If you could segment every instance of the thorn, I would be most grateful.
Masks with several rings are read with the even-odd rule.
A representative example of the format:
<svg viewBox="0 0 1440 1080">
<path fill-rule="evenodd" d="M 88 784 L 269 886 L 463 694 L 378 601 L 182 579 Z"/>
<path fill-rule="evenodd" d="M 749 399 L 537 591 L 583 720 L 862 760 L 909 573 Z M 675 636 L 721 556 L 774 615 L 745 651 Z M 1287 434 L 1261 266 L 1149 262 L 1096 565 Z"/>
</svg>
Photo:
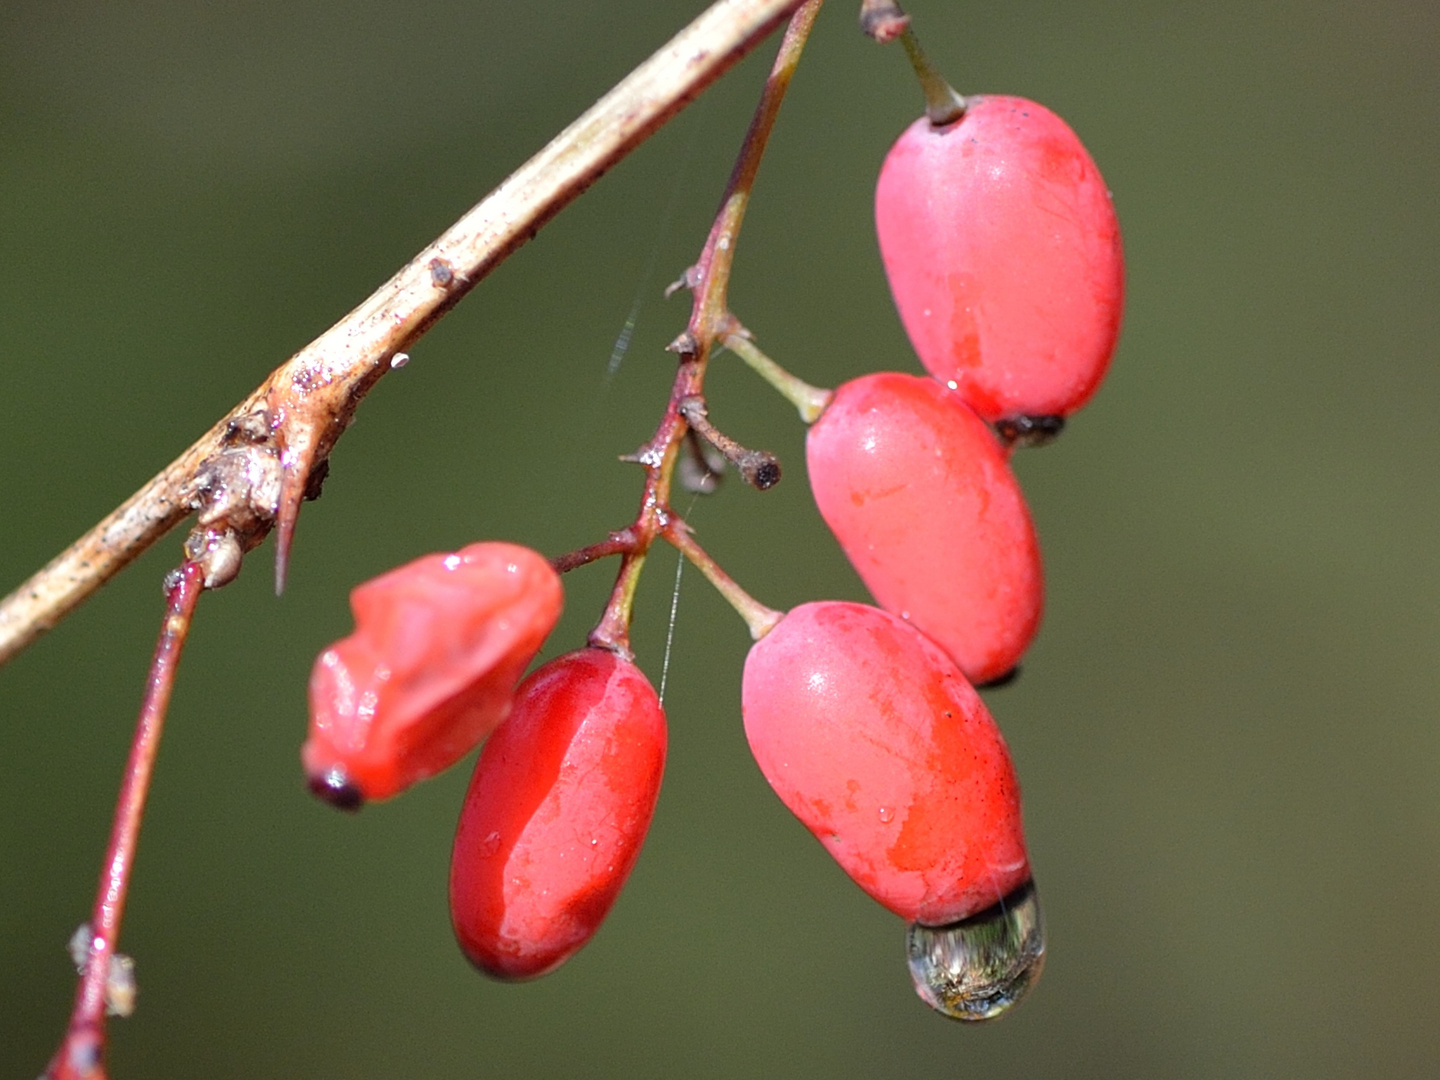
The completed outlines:
<svg viewBox="0 0 1440 1080">
<path fill-rule="evenodd" d="M 693 291 L 699 283 L 701 275 L 699 267 L 692 265 L 686 269 L 680 278 L 667 286 L 664 292 L 664 297 L 668 298 L 678 291 L 685 290 Z"/>
<path fill-rule="evenodd" d="M 301 505 L 310 490 L 312 473 L 320 471 L 315 459 L 320 449 L 314 426 L 291 413 L 277 432 L 281 447 L 281 487 L 276 510 L 276 596 L 282 595 L 286 584 L 289 557 Z"/>
<path fill-rule="evenodd" d="M 695 357 L 699 351 L 699 343 L 693 334 L 687 330 L 683 332 L 673 340 L 670 344 L 666 346 L 666 350 L 684 357 Z"/>
<path fill-rule="evenodd" d="M 305 481 L 297 469 L 292 467 L 286 469 L 282 483 L 282 490 L 277 513 L 275 589 L 277 597 L 283 595 L 286 583 L 289 555 L 305 487 Z"/>
</svg>

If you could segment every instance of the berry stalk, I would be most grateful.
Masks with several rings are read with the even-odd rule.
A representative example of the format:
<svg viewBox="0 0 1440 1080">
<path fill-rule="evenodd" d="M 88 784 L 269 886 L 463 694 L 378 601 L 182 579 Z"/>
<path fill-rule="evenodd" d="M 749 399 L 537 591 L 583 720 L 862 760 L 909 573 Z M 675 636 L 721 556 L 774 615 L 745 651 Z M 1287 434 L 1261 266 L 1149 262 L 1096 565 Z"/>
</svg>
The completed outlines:
<svg viewBox="0 0 1440 1080">
<path fill-rule="evenodd" d="M 90 924 L 89 957 L 64 1040 L 45 1074 L 55 1080 L 91 1080 L 104 1077 L 106 987 L 118 937 L 146 799 L 181 653 L 203 585 L 204 572 L 198 563 L 187 561 L 166 577 L 167 610 L 158 640 L 117 805 L 114 822 Z"/>
<path fill-rule="evenodd" d="M 726 333 L 721 340 L 722 344 L 739 357 L 796 408 L 803 422 L 810 424 L 818 419 L 833 398 L 835 391 L 814 386 L 803 381 L 786 370 L 757 347 L 747 331 L 737 327 Z"/>
<path fill-rule="evenodd" d="M 932 127 L 943 127 L 960 119 L 964 114 L 966 107 L 965 99 L 942 77 L 929 61 L 908 23 L 898 36 L 920 83 L 926 100 L 926 114 Z"/>
<path fill-rule="evenodd" d="M 759 641 L 783 619 L 784 613 L 770 608 L 756 600 L 728 575 L 710 555 L 695 541 L 688 528 L 683 522 L 677 521 L 674 526 L 666 530 L 664 538 L 693 563 L 731 605 L 747 624 L 753 640 Z"/>
</svg>

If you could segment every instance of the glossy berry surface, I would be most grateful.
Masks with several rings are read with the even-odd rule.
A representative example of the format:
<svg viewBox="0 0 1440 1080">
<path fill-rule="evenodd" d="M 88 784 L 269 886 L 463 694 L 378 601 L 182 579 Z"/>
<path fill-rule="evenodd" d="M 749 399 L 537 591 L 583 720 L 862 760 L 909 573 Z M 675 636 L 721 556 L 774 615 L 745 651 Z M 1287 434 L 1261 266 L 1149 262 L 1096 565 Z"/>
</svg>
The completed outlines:
<svg viewBox="0 0 1440 1080">
<path fill-rule="evenodd" d="M 819 602 L 795 607 L 751 649 L 745 665 L 742 694 L 745 731 L 759 768 L 786 806 L 809 828 L 852 879 L 881 904 L 908 920 L 941 927 L 985 910 L 1029 880 L 1017 779 L 1003 738 L 981 699 L 947 656 L 911 626 L 879 609 L 846 602 Z"/>
<path fill-rule="evenodd" d="M 451 915 L 457 939 L 470 961 L 490 975 L 521 980 L 554 970 L 591 938 L 615 901 L 638 856 L 658 799 L 667 743 L 665 718 L 655 691 L 636 665 L 602 648 L 585 648 L 558 658 L 535 671 L 519 686 L 513 713 L 484 746 L 464 802 L 453 850 L 450 883 Z"/>
<path fill-rule="evenodd" d="M 883 262 L 903 324 L 924 366 L 942 382 L 952 383 L 987 421 L 1019 416 L 1065 416 L 1081 407 L 1098 388 L 1116 343 L 1123 304 L 1123 259 L 1119 229 L 1108 188 L 1087 151 L 1064 121 L 1033 101 L 1003 96 L 973 96 L 960 120 L 937 130 L 923 117 L 904 132 L 886 157 L 876 192 L 876 223 Z"/>
<path fill-rule="evenodd" d="M 387 798 L 444 769 L 475 748 L 508 714 L 515 686 L 560 615 L 563 597 L 560 579 L 542 555 L 509 543 L 487 542 L 470 545 L 456 553 L 427 555 L 357 587 L 350 596 L 356 631 L 319 654 L 309 682 L 310 728 L 301 756 L 313 791 L 342 807 L 355 808 L 365 801 Z"/>
<path fill-rule="evenodd" d="M 1012 671 L 1037 630 L 1043 605 L 1043 572 L 1037 538 L 1024 498 L 1008 463 L 1008 452 L 958 395 L 929 378 L 881 372 L 844 384 L 807 436 L 807 463 L 816 505 L 858 573 L 881 607 L 913 623 L 946 650 L 970 680 L 984 683 Z"/>
</svg>

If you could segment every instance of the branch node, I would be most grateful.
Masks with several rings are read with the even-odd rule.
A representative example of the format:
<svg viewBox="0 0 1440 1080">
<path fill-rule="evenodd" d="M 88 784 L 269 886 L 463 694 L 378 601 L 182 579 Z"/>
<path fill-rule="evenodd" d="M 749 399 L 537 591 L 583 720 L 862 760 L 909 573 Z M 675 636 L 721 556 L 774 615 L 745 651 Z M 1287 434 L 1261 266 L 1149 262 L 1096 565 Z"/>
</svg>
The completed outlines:
<svg viewBox="0 0 1440 1080">
<path fill-rule="evenodd" d="M 447 290 L 456 283 L 458 275 L 449 260 L 442 257 L 435 257 L 429 261 L 428 268 L 432 284 L 438 289 Z"/>
<path fill-rule="evenodd" d="M 697 336 L 689 330 L 685 330 L 666 346 L 666 350 L 687 359 L 697 357 L 700 347 Z"/>
<path fill-rule="evenodd" d="M 692 265 L 683 272 L 680 278 L 668 285 L 664 291 L 664 297 L 668 299 L 677 292 L 684 290 L 694 291 L 702 282 L 703 278 L 701 267 L 697 265 Z"/>
</svg>

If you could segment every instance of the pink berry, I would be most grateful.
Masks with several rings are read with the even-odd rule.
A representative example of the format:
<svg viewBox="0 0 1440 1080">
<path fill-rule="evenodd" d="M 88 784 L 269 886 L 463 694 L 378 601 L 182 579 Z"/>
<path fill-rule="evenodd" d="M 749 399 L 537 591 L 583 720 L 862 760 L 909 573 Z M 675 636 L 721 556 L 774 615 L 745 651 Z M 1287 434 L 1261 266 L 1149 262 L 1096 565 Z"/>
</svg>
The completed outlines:
<svg viewBox="0 0 1440 1080">
<path fill-rule="evenodd" d="M 912 623 L 947 651 L 967 677 L 980 684 L 1013 670 L 1038 628 L 1043 602 L 1043 573 L 1036 534 L 1021 491 L 1008 463 L 1008 454 L 988 428 L 958 396 L 930 378 L 880 372 L 842 385 L 807 437 L 807 466 L 817 507 L 879 605 Z"/>
<path fill-rule="evenodd" d="M 472 544 L 453 554 L 432 554 L 395 569 L 352 590 L 351 599 L 356 631 L 320 654 L 310 677 L 310 731 L 301 755 L 313 791 L 346 809 L 395 795 L 413 783 L 440 772 L 474 749 L 508 715 L 515 686 L 560 615 L 563 597 L 558 575 L 538 552 L 512 544 L 491 542 Z"/>
<path fill-rule="evenodd" d="M 558 967 L 592 937 L 617 897 L 640 852 L 659 794 L 667 741 L 665 718 L 654 689 L 635 664 L 601 648 L 585 648 L 558 658 L 532 673 L 518 688 L 514 712 L 484 746 L 464 802 L 453 851 L 450 881 L 451 915 L 457 939 L 468 958 L 486 973 L 505 979 L 534 978 Z"/>
<path fill-rule="evenodd" d="M 797 606 L 751 649 L 744 668 L 742 696 L 745 731 L 759 768 L 786 806 L 809 828 L 852 879 L 881 904 L 908 920 L 941 927 L 983 911 L 1030 880 L 1022 827 L 1019 788 L 1004 740 L 982 701 L 949 658 L 910 625 L 879 609 L 845 602 L 819 602 Z"/>
<path fill-rule="evenodd" d="M 1041 105 L 1011 96 L 974 96 L 960 120 L 937 130 L 923 117 L 904 132 L 886 157 L 876 192 L 876 221 L 882 257 L 901 319 L 923 364 L 939 380 L 953 384 L 980 415 L 991 422 L 1023 416 L 1065 416 L 1084 405 L 1102 379 L 1117 340 L 1123 302 L 1123 258 L 1118 224 L 1106 184 L 1085 148 L 1065 123 Z"/>
</svg>

